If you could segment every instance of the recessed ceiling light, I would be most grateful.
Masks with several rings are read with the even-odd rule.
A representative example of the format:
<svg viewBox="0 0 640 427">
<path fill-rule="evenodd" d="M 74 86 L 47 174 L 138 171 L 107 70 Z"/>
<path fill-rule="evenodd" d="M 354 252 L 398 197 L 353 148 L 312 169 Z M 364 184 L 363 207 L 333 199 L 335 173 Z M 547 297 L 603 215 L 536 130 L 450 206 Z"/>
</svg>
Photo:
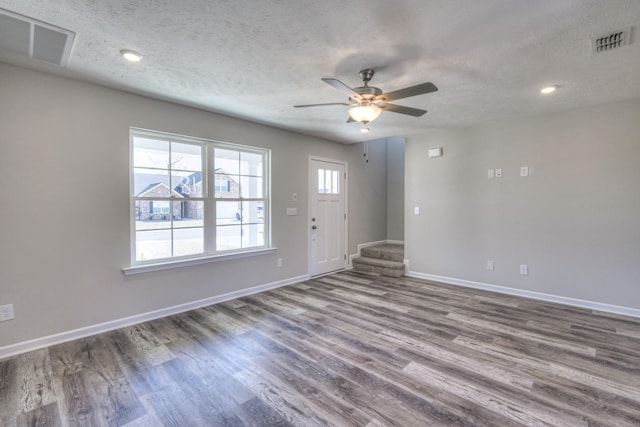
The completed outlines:
<svg viewBox="0 0 640 427">
<path fill-rule="evenodd" d="M 540 92 L 542 94 L 550 94 L 554 92 L 555 92 L 558 87 L 559 86 L 553 85 L 552 86 L 548 86 L 541 89 Z"/>
<path fill-rule="evenodd" d="M 132 62 L 140 62 L 143 57 L 143 55 L 137 52 L 130 50 L 124 49 L 120 51 L 121 55 L 126 59 Z"/>
</svg>

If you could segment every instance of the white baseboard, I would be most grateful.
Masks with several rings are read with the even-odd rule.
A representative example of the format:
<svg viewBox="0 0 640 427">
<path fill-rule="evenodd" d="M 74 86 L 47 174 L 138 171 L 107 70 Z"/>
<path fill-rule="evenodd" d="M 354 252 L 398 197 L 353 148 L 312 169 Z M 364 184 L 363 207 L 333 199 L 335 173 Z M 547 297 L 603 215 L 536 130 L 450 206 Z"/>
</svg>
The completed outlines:
<svg viewBox="0 0 640 427">
<path fill-rule="evenodd" d="M 454 278 L 409 271 L 405 275 L 409 277 L 416 278 L 460 286 L 470 288 L 480 289 L 505 294 L 524 297 L 539 300 L 605 312 L 623 315 L 640 318 L 640 310 L 632 308 L 607 304 L 591 301 L 572 298 L 532 291 L 518 289 Z"/>
<path fill-rule="evenodd" d="M 302 275 L 241 290 L 157 310 L 81 328 L 5 346 L 0 347 L 0 359 L 81 338 L 106 332 L 117 329 L 184 312 L 210 305 L 273 289 L 308 280 L 310 275 Z"/>
<path fill-rule="evenodd" d="M 357 246 L 357 253 L 349 255 L 348 265 L 346 269 L 348 270 L 353 268 L 352 260 L 357 257 L 360 256 L 362 248 L 384 244 L 404 244 L 404 241 L 392 240 L 382 240 L 380 241 L 370 242 L 359 244 Z"/>
</svg>

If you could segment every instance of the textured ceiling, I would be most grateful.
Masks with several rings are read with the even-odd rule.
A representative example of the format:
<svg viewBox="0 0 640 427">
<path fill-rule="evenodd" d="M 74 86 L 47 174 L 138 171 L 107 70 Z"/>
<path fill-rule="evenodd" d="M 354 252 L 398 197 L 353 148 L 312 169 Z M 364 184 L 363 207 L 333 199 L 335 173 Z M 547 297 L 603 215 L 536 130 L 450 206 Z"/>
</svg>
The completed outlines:
<svg viewBox="0 0 640 427">
<path fill-rule="evenodd" d="M 321 77 L 334 77 L 353 87 L 360 86 L 359 69 L 373 68 L 377 71 L 371 83 L 386 92 L 431 80 L 440 91 L 401 100 L 394 103 L 429 110 L 427 115 L 417 118 L 384 111 L 372 124 L 368 139 L 390 136 L 409 136 L 434 127 L 470 126 L 489 120 L 549 112 L 631 98 L 640 97 L 640 42 L 600 54 L 592 53 L 590 39 L 620 29 L 640 25 L 640 0 L 356 0 L 352 1 L 284 0 L 0 0 L 1 8 L 77 32 L 68 68 L 60 68 L 0 51 L 0 61 L 59 74 L 349 144 L 363 140 L 359 123 L 347 123 L 347 106 L 294 109 L 295 104 L 345 102 L 347 97 L 321 81 Z M 120 58 L 119 50 L 127 48 L 144 53 L 144 60 L 136 65 Z M 540 86 L 556 83 L 561 88 L 552 96 L 539 95 Z"/>
</svg>

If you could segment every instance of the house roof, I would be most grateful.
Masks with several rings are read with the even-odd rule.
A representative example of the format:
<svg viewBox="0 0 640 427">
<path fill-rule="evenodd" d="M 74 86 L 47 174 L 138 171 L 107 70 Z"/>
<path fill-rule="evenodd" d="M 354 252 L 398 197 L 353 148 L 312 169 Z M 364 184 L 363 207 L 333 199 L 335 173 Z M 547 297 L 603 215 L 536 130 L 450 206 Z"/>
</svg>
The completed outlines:
<svg viewBox="0 0 640 427">
<path fill-rule="evenodd" d="M 174 190 L 171 190 L 169 188 L 166 184 L 161 182 L 162 183 L 156 183 L 150 184 L 141 191 L 137 193 L 136 192 L 136 197 L 146 197 L 146 194 L 159 187 L 163 187 L 167 189 L 167 191 L 171 191 L 173 197 L 184 197 L 182 194 Z"/>
</svg>

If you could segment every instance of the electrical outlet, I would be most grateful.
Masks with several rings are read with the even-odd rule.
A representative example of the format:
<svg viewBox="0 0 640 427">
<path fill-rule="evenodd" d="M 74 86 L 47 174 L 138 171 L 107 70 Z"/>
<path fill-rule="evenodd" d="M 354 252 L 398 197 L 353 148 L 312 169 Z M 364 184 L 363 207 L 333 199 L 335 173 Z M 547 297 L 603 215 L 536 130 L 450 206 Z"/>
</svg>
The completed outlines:
<svg viewBox="0 0 640 427">
<path fill-rule="evenodd" d="M 283 267 L 283 260 L 282 258 L 278 258 L 277 261 L 277 265 L 275 265 L 279 268 Z"/>
<path fill-rule="evenodd" d="M 5 321 L 13 319 L 14 317 L 13 305 L 12 304 L 8 304 L 6 305 L 0 306 L 0 321 Z"/>
<path fill-rule="evenodd" d="M 527 274 L 528 276 L 528 266 L 526 265 L 520 265 L 520 275 L 526 276 Z"/>
<path fill-rule="evenodd" d="M 494 262 L 491 260 L 487 260 L 486 263 L 486 270 L 491 271 L 495 270 L 494 269 Z"/>
<path fill-rule="evenodd" d="M 502 177 L 502 170 L 501 168 L 497 168 L 496 170 L 495 168 L 495 177 L 498 178 Z"/>
</svg>

